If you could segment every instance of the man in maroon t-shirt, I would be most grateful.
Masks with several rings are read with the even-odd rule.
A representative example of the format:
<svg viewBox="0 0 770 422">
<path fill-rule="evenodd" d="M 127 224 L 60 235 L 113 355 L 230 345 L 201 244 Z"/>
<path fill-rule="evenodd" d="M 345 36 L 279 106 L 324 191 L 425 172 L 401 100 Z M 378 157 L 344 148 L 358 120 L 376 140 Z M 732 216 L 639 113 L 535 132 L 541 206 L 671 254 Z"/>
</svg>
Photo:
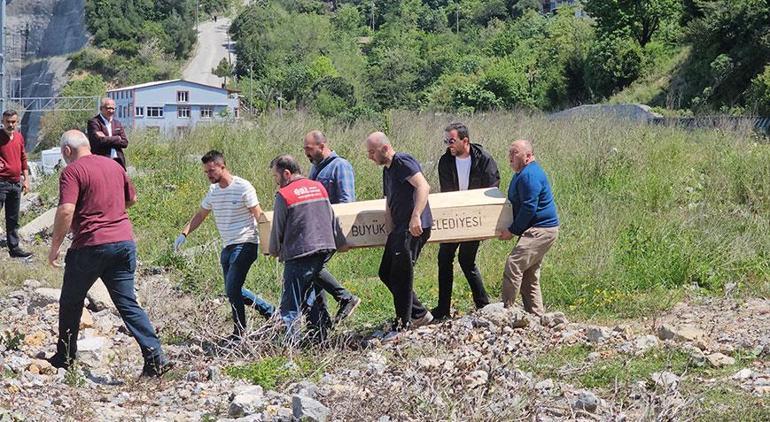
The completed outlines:
<svg viewBox="0 0 770 422">
<path fill-rule="evenodd" d="M 3 129 L 0 133 L 0 211 L 5 206 L 6 238 L 10 256 L 17 258 L 27 258 L 33 254 L 23 250 L 19 247 L 18 225 L 21 194 L 29 191 L 29 180 L 28 167 L 23 135 L 15 130 L 18 122 L 17 112 L 12 110 L 5 110 L 2 116 Z"/>
<path fill-rule="evenodd" d="M 59 323 L 59 335 L 56 354 L 48 360 L 57 368 L 66 368 L 76 356 L 79 325 L 85 296 L 98 277 L 102 279 L 128 330 L 138 342 L 145 361 L 142 376 L 160 376 L 173 366 L 164 355 L 157 335 L 146 313 L 137 303 L 134 291 L 134 275 L 136 267 L 136 250 L 131 223 L 125 209 L 136 202 L 136 191 L 125 171 L 117 162 L 102 156 L 91 154 L 88 138 L 80 131 L 72 130 L 64 133 L 61 139 L 62 156 L 68 165 L 60 175 L 60 199 L 55 218 L 52 243 L 48 258 L 50 265 L 58 267 L 59 250 L 67 232 L 72 230 L 74 238 L 65 258 L 64 281 L 60 298 Z"/>
</svg>

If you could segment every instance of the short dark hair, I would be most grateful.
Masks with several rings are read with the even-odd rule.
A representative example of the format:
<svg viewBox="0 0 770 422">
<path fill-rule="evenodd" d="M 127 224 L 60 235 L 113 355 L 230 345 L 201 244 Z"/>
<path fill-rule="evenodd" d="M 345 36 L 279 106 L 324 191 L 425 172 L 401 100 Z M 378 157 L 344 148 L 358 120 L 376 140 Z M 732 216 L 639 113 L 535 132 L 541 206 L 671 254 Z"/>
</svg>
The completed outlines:
<svg viewBox="0 0 770 422">
<path fill-rule="evenodd" d="M 299 164 L 295 158 L 287 154 L 283 154 L 276 157 L 271 161 L 270 166 L 271 169 L 276 169 L 280 174 L 285 170 L 289 170 L 291 174 L 295 175 L 297 174 L 301 174 L 301 168 Z"/>
<path fill-rule="evenodd" d="M 10 110 L 5 110 L 2 115 L 3 118 L 15 116 L 19 115 L 18 114 L 15 110 L 9 109 Z"/>
<path fill-rule="evenodd" d="M 210 162 L 215 162 L 220 163 L 224 165 L 225 161 L 224 157 L 222 153 L 216 150 L 211 150 L 204 155 L 201 159 L 202 163 L 206 164 Z"/>
<path fill-rule="evenodd" d="M 450 124 L 445 128 L 445 132 L 448 132 L 452 130 L 456 130 L 458 134 L 459 140 L 467 138 L 469 139 L 469 132 L 467 127 L 463 123 L 455 122 Z"/>
</svg>

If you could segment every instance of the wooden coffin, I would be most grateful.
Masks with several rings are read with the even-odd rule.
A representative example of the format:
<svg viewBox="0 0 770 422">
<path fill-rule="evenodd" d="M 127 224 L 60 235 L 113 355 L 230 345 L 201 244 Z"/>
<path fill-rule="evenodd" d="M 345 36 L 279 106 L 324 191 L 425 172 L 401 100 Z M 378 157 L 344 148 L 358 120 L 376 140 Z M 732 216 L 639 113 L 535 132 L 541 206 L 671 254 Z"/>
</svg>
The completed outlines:
<svg viewBox="0 0 770 422">
<path fill-rule="evenodd" d="M 503 229 L 509 227 L 512 222 L 511 206 L 502 192 L 496 188 L 429 194 L 429 202 L 433 217 L 433 224 L 429 242 L 442 242 L 480 240 L 494 238 Z M 384 246 L 387 235 L 385 224 L 385 199 L 380 199 L 333 205 L 334 211 L 346 236 L 349 245 L 354 248 Z M 267 252 L 271 228 L 272 212 L 265 212 L 259 223 L 260 240 L 263 252 Z"/>
</svg>

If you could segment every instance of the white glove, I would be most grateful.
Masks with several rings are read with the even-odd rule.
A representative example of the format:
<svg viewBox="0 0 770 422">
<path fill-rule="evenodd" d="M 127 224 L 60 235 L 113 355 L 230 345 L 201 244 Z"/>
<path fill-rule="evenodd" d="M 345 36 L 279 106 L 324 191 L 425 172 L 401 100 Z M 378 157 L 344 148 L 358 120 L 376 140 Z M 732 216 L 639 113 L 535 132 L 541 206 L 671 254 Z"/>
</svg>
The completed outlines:
<svg viewBox="0 0 770 422">
<path fill-rule="evenodd" d="M 186 237 L 184 234 L 180 234 L 176 239 L 173 246 L 175 252 L 179 251 L 180 248 L 182 244 L 186 241 Z"/>
</svg>

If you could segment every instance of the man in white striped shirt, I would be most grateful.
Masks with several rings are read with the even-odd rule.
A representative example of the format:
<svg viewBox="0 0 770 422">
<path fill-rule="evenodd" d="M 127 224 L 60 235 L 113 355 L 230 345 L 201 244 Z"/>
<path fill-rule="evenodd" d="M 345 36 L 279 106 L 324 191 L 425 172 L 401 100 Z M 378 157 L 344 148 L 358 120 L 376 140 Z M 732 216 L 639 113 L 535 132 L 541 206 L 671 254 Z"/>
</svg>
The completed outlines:
<svg viewBox="0 0 770 422">
<path fill-rule="evenodd" d="M 253 307 L 259 311 L 261 315 L 267 319 L 271 317 L 275 311 L 275 307 L 243 287 L 248 271 L 258 255 L 257 248 L 259 243 L 257 220 L 262 213 L 254 187 L 246 180 L 231 174 L 226 166 L 222 153 L 212 150 L 202 157 L 203 169 L 212 184 L 207 194 L 202 201 L 199 210 L 185 227 L 174 243 L 175 252 L 184 243 L 187 237 L 193 231 L 205 220 L 209 213 L 213 211 L 215 222 L 224 244 L 220 259 L 224 274 L 225 288 L 231 306 L 234 323 L 234 330 L 231 340 L 239 340 L 245 328 L 245 304 Z"/>
</svg>

